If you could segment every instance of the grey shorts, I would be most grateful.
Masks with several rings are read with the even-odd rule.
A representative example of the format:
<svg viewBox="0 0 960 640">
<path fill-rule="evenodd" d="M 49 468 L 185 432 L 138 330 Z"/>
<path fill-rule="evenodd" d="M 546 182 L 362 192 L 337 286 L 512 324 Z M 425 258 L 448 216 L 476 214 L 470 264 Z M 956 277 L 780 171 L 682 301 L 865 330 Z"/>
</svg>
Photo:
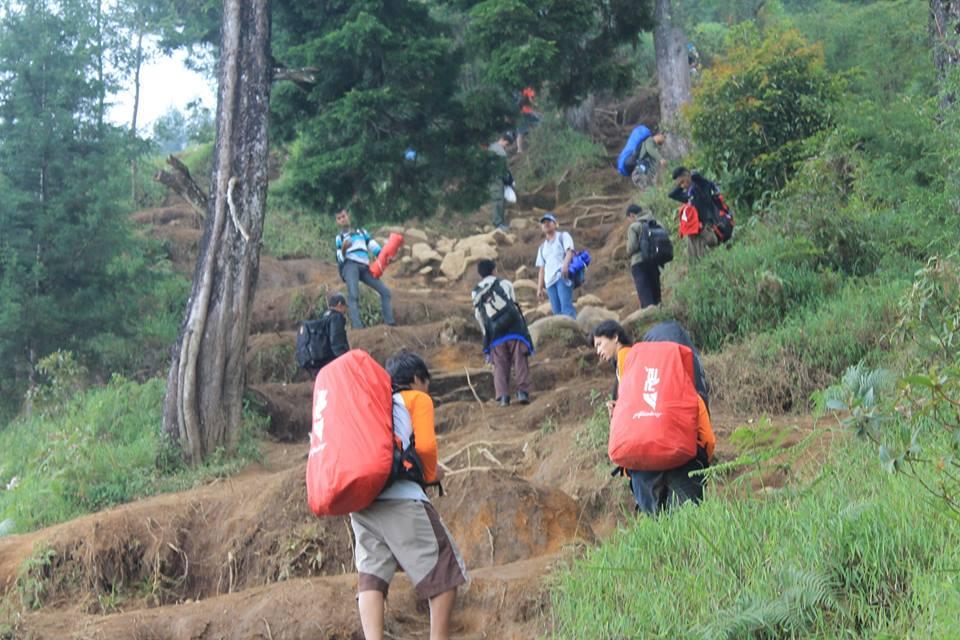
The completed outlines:
<svg viewBox="0 0 960 640">
<path fill-rule="evenodd" d="M 374 590 L 387 594 L 390 582 L 399 566 L 412 581 L 418 596 L 429 599 L 466 583 L 467 575 L 463 561 L 432 503 L 412 500 L 378 500 L 365 510 L 349 515 L 356 540 L 355 557 L 359 579 L 358 592 Z"/>
</svg>

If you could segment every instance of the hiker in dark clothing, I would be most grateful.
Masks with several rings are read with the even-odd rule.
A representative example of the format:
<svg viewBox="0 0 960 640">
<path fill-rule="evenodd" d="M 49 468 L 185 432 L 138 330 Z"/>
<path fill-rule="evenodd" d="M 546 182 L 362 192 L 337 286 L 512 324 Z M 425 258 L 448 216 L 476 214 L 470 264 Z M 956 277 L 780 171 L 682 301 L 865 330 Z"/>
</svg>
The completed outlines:
<svg viewBox="0 0 960 640">
<path fill-rule="evenodd" d="M 348 310 L 347 300 L 341 292 L 331 293 L 327 298 L 327 309 L 320 318 L 321 333 L 324 337 L 324 342 L 320 349 L 324 355 L 319 367 L 304 369 L 310 374 L 311 378 L 315 378 L 319 370 L 350 349 L 346 331 L 346 314 Z"/>
<path fill-rule="evenodd" d="M 692 262 L 698 260 L 706 254 L 707 250 L 720 244 L 713 228 L 719 221 L 719 210 L 714 198 L 719 191 L 715 184 L 696 172 L 692 172 L 685 167 L 681 166 L 672 171 L 676 186 L 668 195 L 671 199 L 684 204 L 690 204 L 695 208 L 698 219 L 696 228 L 684 233 L 688 240 L 688 255 Z M 681 220 L 681 233 L 684 234 L 683 220 Z"/>
<path fill-rule="evenodd" d="M 706 380 L 696 351 L 688 335 L 677 322 L 664 322 L 653 327 L 643 338 L 643 342 L 674 342 L 690 347 L 694 355 L 694 384 L 702 402 L 698 425 L 698 453 L 694 459 L 680 467 L 664 471 L 623 470 L 629 476 L 638 512 L 656 515 L 672 505 L 688 501 L 699 503 L 703 496 L 703 476 L 689 476 L 690 472 L 707 468 L 712 460 L 716 441 L 709 418 Z M 600 360 L 616 362 L 617 381 L 612 392 L 612 400 L 607 403 L 608 412 L 612 415 L 619 395 L 619 385 L 633 341 L 620 324 L 610 319 L 597 326 L 590 335 Z"/>
<path fill-rule="evenodd" d="M 495 169 L 489 185 L 492 214 L 492 223 L 494 227 L 503 230 L 507 229 L 505 214 L 505 199 L 504 190 L 506 186 L 513 186 L 513 177 L 509 170 L 507 160 L 507 148 L 515 141 L 512 132 L 505 132 L 494 142 L 489 145 L 488 150 L 496 156 Z"/>
<path fill-rule="evenodd" d="M 517 304 L 512 283 L 496 276 L 496 266 L 492 260 L 485 259 L 478 261 L 477 270 L 482 279 L 471 293 L 476 318 L 483 332 L 483 352 L 488 354 L 494 366 L 494 383 L 497 400 L 502 407 L 510 404 L 510 389 L 509 384 L 511 369 L 516 373 L 517 401 L 522 404 L 530 403 L 529 389 L 530 381 L 528 358 L 533 352 L 533 347 L 525 319 Z"/>
<path fill-rule="evenodd" d="M 638 204 L 632 204 L 627 208 L 626 215 L 631 221 L 627 236 L 627 254 L 630 259 L 631 272 L 635 285 L 641 309 L 659 305 L 661 301 L 660 264 L 645 262 L 641 247 L 648 223 L 656 221 L 650 211 L 644 211 Z"/>
</svg>

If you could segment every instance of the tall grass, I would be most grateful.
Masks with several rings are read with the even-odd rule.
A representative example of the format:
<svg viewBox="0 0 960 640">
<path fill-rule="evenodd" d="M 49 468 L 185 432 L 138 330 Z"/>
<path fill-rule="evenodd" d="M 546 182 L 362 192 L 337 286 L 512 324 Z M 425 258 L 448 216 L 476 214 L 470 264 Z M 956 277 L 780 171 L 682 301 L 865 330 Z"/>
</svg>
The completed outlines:
<svg viewBox="0 0 960 640">
<path fill-rule="evenodd" d="M 960 632 L 960 593 L 955 572 L 960 564 L 960 535 L 928 502 L 918 499 L 916 486 L 905 479 L 878 473 L 875 451 L 846 435 L 835 438 L 836 447 L 812 483 L 754 497 L 723 498 L 711 490 L 701 506 L 687 505 L 659 519 L 641 518 L 555 575 L 553 598 L 554 636 L 565 638 L 957 637 Z"/>
<path fill-rule="evenodd" d="M 218 451 L 199 469 L 186 468 L 162 432 L 162 406 L 165 385 L 163 380 L 154 379 L 142 384 L 117 377 L 105 386 L 80 393 L 53 412 L 36 412 L 30 417 L 17 419 L 0 431 L 0 488 L 10 487 L 0 491 L 0 522 L 9 521 L 6 528 L 21 532 L 68 520 L 83 514 L 152 494 L 185 489 L 211 478 L 230 474 L 258 455 L 254 434 L 265 425 L 263 419 L 248 414 L 236 457 Z"/>
</svg>

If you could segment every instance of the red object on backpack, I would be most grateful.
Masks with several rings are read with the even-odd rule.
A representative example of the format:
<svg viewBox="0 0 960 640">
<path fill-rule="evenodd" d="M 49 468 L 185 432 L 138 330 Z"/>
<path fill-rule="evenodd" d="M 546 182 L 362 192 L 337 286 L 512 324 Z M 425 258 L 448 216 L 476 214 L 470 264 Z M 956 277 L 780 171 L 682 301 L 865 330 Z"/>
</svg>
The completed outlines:
<svg viewBox="0 0 960 640">
<path fill-rule="evenodd" d="M 698 212 L 695 206 L 689 203 L 680 206 L 678 210 L 679 222 L 679 234 L 681 237 L 698 235 L 702 228 Z"/>
<path fill-rule="evenodd" d="M 315 381 L 313 400 L 313 425 L 310 435 L 310 448 L 306 469 L 307 498 L 311 511 L 318 516 L 345 515 L 368 507 L 385 487 L 391 473 L 394 449 L 392 384 L 389 374 L 365 351 L 354 349 L 336 359 L 321 369 Z"/>
<path fill-rule="evenodd" d="M 618 398 L 611 418 L 608 453 L 614 464 L 629 470 L 665 471 L 685 465 L 696 456 L 699 409 L 699 397 L 694 383 L 693 366 L 693 352 L 688 347 L 672 342 L 642 342 L 633 346 L 627 355 L 619 385 Z"/>
<path fill-rule="evenodd" d="M 387 241 L 377 257 L 370 266 L 371 275 L 376 278 L 380 278 L 385 270 L 389 262 L 398 252 L 404 241 L 403 235 L 397 233 L 391 233 Z"/>
</svg>

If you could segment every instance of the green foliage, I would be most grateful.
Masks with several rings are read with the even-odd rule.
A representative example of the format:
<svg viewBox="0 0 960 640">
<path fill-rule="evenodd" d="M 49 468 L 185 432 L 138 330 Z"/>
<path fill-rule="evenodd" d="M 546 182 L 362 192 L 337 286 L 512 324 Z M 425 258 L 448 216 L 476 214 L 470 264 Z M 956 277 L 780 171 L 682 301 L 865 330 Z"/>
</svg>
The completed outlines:
<svg viewBox="0 0 960 640">
<path fill-rule="evenodd" d="M 723 353 L 709 356 L 708 368 L 725 383 L 717 388 L 715 394 L 719 401 L 740 411 L 765 411 L 780 412 L 806 408 L 811 394 L 833 382 L 850 364 L 863 360 L 873 365 L 889 358 L 883 336 L 894 322 L 897 301 L 906 284 L 903 280 L 861 279 L 848 281 L 836 295 L 798 309 L 776 326 L 748 338 L 738 346 L 729 345 Z"/>
<path fill-rule="evenodd" d="M 273 205 L 273 200 L 268 198 L 268 213 L 265 219 L 263 240 L 265 252 L 278 258 L 315 258 L 329 260 L 334 259 L 331 240 L 339 232 L 332 216 L 326 215 L 312 215 L 302 210 Z"/>
<path fill-rule="evenodd" d="M 833 0 L 823 0 L 811 3 L 792 15 L 792 23 L 811 40 L 822 43 L 827 68 L 835 72 L 854 72 L 849 77 L 849 89 L 854 93 L 867 99 L 887 102 L 903 94 L 922 93 L 929 95 L 932 91 L 934 69 L 930 59 L 930 44 L 927 31 L 929 13 L 912 0 L 889 0 L 882 2 L 840 2 Z"/>
<path fill-rule="evenodd" d="M 171 443 L 162 433 L 162 404 L 165 386 L 163 380 L 155 379 L 143 384 L 115 377 L 108 385 L 78 394 L 51 416 L 34 415 L 16 420 L 0 432 L 0 484 L 6 486 L 14 476 L 17 481 L 12 489 L 0 492 L 0 521 L 11 518 L 17 531 L 26 531 L 70 519 L 86 513 L 155 493 L 185 489 L 211 478 L 233 473 L 257 455 L 255 437 L 265 424 L 263 419 L 247 413 L 236 458 L 219 451 L 201 468 L 187 469 Z"/>
<path fill-rule="evenodd" d="M 605 403 L 608 397 L 593 388 L 590 393 L 590 401 L 593 408 L 593 413 L 581 427 L 575 435 L 575 440 L 577 445 L 588 450 L 599 451 L 606 451 L 608 445 L 610 416 Z"/>
<path fill-rule="evenodd" d="M 731 38 L 733 44 L 722 60 L 705 72 L 687 113 L 702 166 L 711 173 L 723 177 L 725 190 L 748 207 L 783 187 L 791 175 L 795 164 L 804 157 L 803 140 L 831 126 L 842 86 L 838 79 L 827 73 L 820 48 L 806 42 L 798 32 L 774 30 L 764 36 L 748 28 L 740 28 Z"/>
<path fill-rule="evenodd" d="M 800 236 L 785 236 L 775 229 L 758 223 L 749 229 L 740 229 L 741 240 L 726 249 L 715 250 L 694 266 L 676 286 L 671 304 L 679 318 L 696 335 L 699 342 L 705 349 L 717 349 L 727 340 L 741 338 L 753 332 L 776 326 L 792 312 L 815 300 L 823 299 L 839 289 L 840 281 L 836 274 L 820 267 L 826 253 L 807 238 Z"/>
<path fill-rule="evenodd" d="M 960 559 L 957 533 L 923 501 L 918 501 L 911 485 L 895 477 L 871 474 L 871 454 L 861 442 L 852 441 L 835 448 L 812 483 L 755 496 L 724 497 L 711 494 L 700 506 L 686 505 L 661 518 L 639 518 L 557 574 L 552 592 L 552 612 L 555 635 L 560 638 L 604 637 L 733 638 L 885 636 L 900 637 L 916 634 L 918 629 L 947 628 L 953 636 L 959 631 L 956 620 L 945 616 L 949 609 L 936 604 L 940 598 L 928 598 L 931 584 L 939 584 Z"/>
<path fill-rule="evenodd" d="M 468 49 L 479 66 L 485 82 L 510 93 L 528 85 L 548 90 L 553 101 L 562 107 L 574 105 L 591 93 L 608 90 L 621 91 L 628 87 L 632 76 L 630 63 L 615 56 L 618 45 L 635 43 L 638 32 L 653 29 L 653 1 L 621 2 L 609 0 L 541 0 L 537 2 L 520 2 L 516 0 L 460 0 L 451 3 L 468 8 L 465 35 Z"/>
<path fill-rule="evenodd" d="M 873 409 L 862 431 L 879 444 L 880 461 L 887 470 L 905 473 L 937 499 L 936 504 L 960 521 L 960 294 L 960 261 L 955 254 L 948 258 L 932 257 L 924 268 L 918 271 L 916 281 L 901 303 L 895 335 L 901 342 L 912 341 L 916 344 L 915 357 L 899 382 L 900 393 L 888 399 L 879 409 Z M 860 406 L 852 403 L 839 403 L 836 407 L 848 421 L 856 418 Z"/>
<path fill-rule="evenodd" d="M 216 135 L 212 111 L 198 101 L 191 101 L 186 107 L 186 113 L 172 106 L 169 110 L 153 122 L 151 139 L 158 149 L 158 153 L 165 155 L 184 150 L 188 145 L 207 144 L 212 143 Z"/>
<path fill-rule="evenodd" d="M 58 350 L 39 361 L 36 368 L 38 374 L 44 378 L 44 382 L 27 391 L 27 401 L 44 415 L 49 415 L 56 412 L 71 398 L 86 386 L 88 373 L 85 367 L 78 363 L 71 352 Z"/>
<path fill-rule="evenodd" d="M 149 300 L 155 286 L 162 286 L 165 274 L 149 272 L 157 257 L 132 234 L 121 206 L 127 194 L 128 133 L 105 123 L 103 107 L 112 84 L 99 70 L 105 61 L 93 3 L 67 3 L 57 10 L 45 3 L 33 1 L 9 5 L 0 20 L 0 202 L 0 293 L 5 301 L 0 319 L 0 419 L 15 412 L 40 358 L 57 350 L 71 350 L 96 374 L 113 365 L 107 344 L 114 338 L 136 341 L 146 312 L 159 303 Z"/>
<path fill-rule="evenodd" d="M 595 166 L 605 155 L 604 148 L 587 135 L 572 129 L 565 119 L 556 114 L 550 114 L 543 119 L 538 127 L 529 135 L 528 150 L 514 164 L 513 172 L 518 185 L 522 185 L 524 191 L 533 191 L 543 184 L 554 182 L 566 173 L 571 184 L 570 195 L 572 197 L 585 190 L 584 180 L 586 171 Z"/>
<path fill-rule="evenodd" d="M 892 392 L 896 384 L 896 378 L 890 371 L 883 369 L 869 369 L 861 362 L 846 370 L 839 382 L 814 397 L 818 412 L 822 414 L 827 411 L 844 411 L 848 416 L 840 421 L 841 425 L 862 436 L 875 431 L 880 418 L 881 400 Z"/>
<path fill-rule="evenodd" d="M 408 0 L 394 3 L 367 1 L 325 7 L 292 2 L 275 7 L 274 55 L 289 67 L 319 67 L 315 84 L 307 91 L 292 83 L 277 84 L 272 99 L 274 135 L 290 144 L 290 153 L 280 185 L 280 193 L 292 205 L 328 214 L 348 205 L 359 213 L 375 212 L 383 218 L 402 219 L 435 211 L 438 201 L 458 210 L 482 202 L 494 161 L 478 144 L 498 129 L 497 120 L 505 112 L 483 113 L 491 102 L 481 95 L 461 95 L 456 84 L 463 56 L 449 29 L 430 16 L 427 4 Z M 416 160 L 404 160 L 408 148 L 416 151 Z"/>
</svg>

